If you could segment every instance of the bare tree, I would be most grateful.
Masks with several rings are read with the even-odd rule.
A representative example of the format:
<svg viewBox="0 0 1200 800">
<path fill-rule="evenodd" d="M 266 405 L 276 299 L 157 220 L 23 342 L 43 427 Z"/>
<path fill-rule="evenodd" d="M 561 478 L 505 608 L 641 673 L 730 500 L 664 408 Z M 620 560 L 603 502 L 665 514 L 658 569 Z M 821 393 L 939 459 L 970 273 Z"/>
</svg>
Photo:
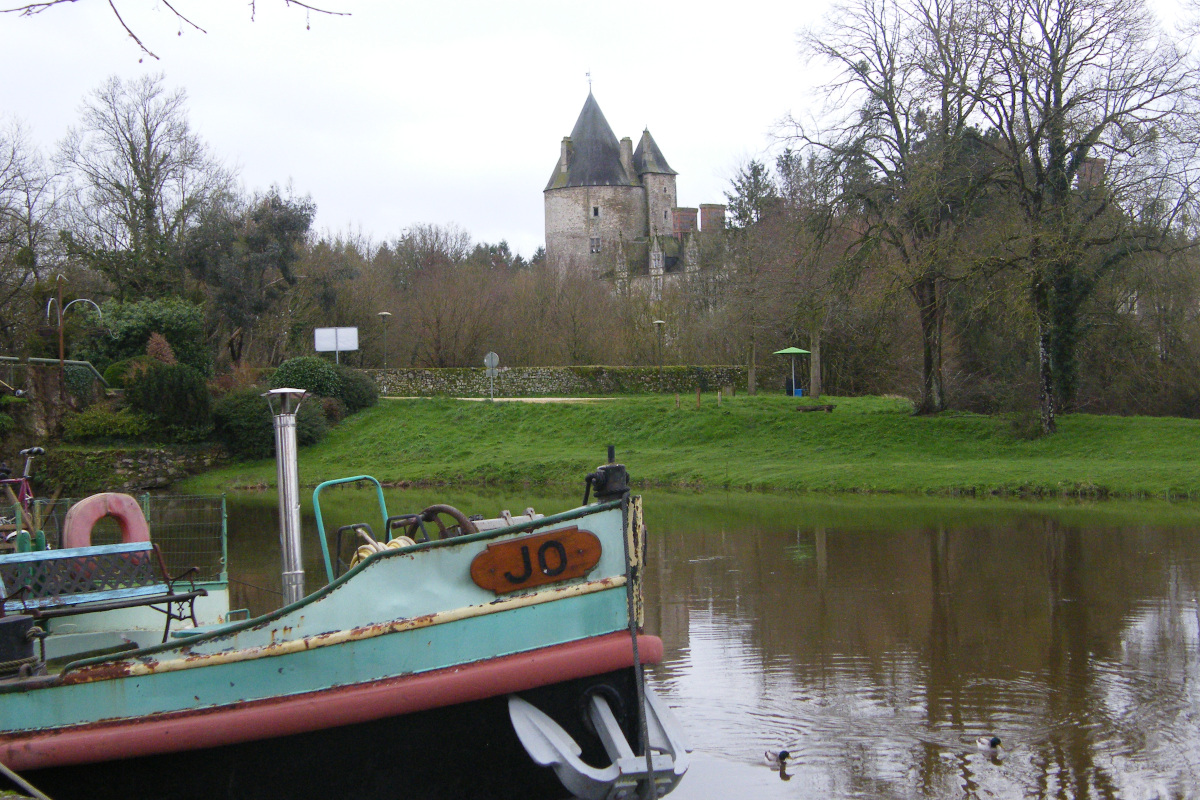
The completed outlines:
<svg viewBox="0 0 1200 800">
<path fill-rule="evenodd" d="M 58 6 L 68 3 L 74 4 L 79 0 L 41 0 L 37 2 L 27 3 L 0 9 L 0 13 L 7 13 L 26 17 L 36 15 Z M 120 26 L 143 53 L 157 60 L 159 56 L 152 52 L 127 22 L 120 12 L 115 0 L 106 0 L 110 10 Z M 208 32 L 167 0 L 162 0 L 162 4 L 170 15 L 184 25 L 201 33 Z M 296 0 L 282 0 L 286 7 L 294 6 L 305 10 L 306 16 L 314 13 L 336 16 L 349 16 L 348 12 L 331 11 Z M 248 0 L 251 20 L 255 18 L 257 7 L 256 0 Z"/>
<path fill-rule="evenodd" d="M 118 298 L 152 292 L 179 291 L 184 277 L 178 258 L 180 243 L 204 206 L 230 191 L 232 174 L 212 157 L 203 141 L 193 132 L 187 118 L 185 91 L 167 91 L 161 75 L 128 80 L 112 77 L 85 99 L 79 125 L 71 129 L 61 145 L 58 161 L 70 182 L 70 209 L 75 221 L 78 249 L 114 284 Z"/>
<path fill-rule="evenodd" d="M 830 179 L 831 171 L 816 158 L 803 159 L 798 153 L 787 149 L 777 160 L 782 202 L 776 216 L 777 242 L 784 250 L 777 279 L 778 291 L 790 307 L 795 332 L 807 336 L 809 354 L 809 391 L 815 397 L 823 393 L 822 352 L 823 337 L 837 311 L 844 310 L 859 270 L 861 241 L 855 218 L 840 207 L 837 188 Z"/>
<path fill-rule="evenodd" d="M 1041 420 L 1043 432 L 1054 432 L 1057 408 L 1072 401 L 1076 380 L 1075 350 L 1079 333 L 1079 307 L 1093 291 L 1098 276 L 1129 255 L 1157 245 L 1196 196 L 1196 135 L 1198 72 L 1180 44 L 1162 32 L 1143 0 L 996 0 L 987 4 L 987 23 L 978 30 L 994 57 L 974 91 L 980 110 L 997 135 L 992 144 L 1023 224 L 1001 257 L 1026 275 L 1038 327 Z"/>
<path fill-rule="evenodd" d="M 25 302 L 34 286 L 43 277 L 54 248 L 54 232 L 58 208 L 54 175 L 21 126 L 15 122 L 0 133 L 0 335 L 11 353 L 22 334 L 21 328 L 31 326 L 33 309 Z"/>
<path fill-rule="evenodd" d="M 988 44 L 977 35 L 980 22 L 976 4 L 957 0 L 915 0 L 893 3 L 882 0 L 862 0 L 835 8 L 825 28 L 804 34 L 807 49 L 840 71 L 832 87 L 831 105 L 844 109 L 826 129 L 808 132 L 801 127 L 797 139 L 803 148 L 820 150 L 841 182 L 844 208 L 861 216 L 861 239 L 887 250 L 881 262 L 890 266 L 895 280 L 916 304 L 922 335 L 922 381 L 917 413 L 937 412 L 947 407 L 942 372 L 942 339 L 947 293 L 960 263 L 947 257 L 988 178 L 971 125 L 977 102 L 978 82 L 991 55 Z"/>
</svg>

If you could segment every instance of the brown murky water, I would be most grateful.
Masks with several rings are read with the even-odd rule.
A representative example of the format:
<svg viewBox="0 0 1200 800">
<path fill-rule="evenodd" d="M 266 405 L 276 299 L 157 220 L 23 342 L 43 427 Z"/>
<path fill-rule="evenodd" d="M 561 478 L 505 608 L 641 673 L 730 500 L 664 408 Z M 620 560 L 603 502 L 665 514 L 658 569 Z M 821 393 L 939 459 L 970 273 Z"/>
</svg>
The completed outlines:
<svg viewBox="0 0 1200 800">
<path fill-rule="evenodd" d="M 1200 798 L 1200 506 L 1120 503 L 1085 505 L 865 498 L 839 500 L 731 495 L 650 495 L 646 498 L 652 557 L 647 582 L 647 627 L 664 639 L 666 657 L 651 678 L 681 718 L 695 749 L 692 770 L 673 796 L 681 800 L 729 798 L 1131 798 Z M 236 589 L 248 605 L 269 603 L 278 551 L 269 497 L 231 502 L 231 576 L 264 589 Z M 471 513 L 523 508 L 531 502 L 494 495 L 459 499 L 409 492 L 388 494 L 396 512 L 448 499 Z M 785 781 L 762 762 L 764 749 L 786 748 L 794 755 Z M 569 508 L 578 498 L 561 496 L 530 501 L 547 513 Z M 1004 741 L 999 757 L 976 750 L 974 739 L 986 733 Z M 317 581 L 315 547 L 305 553 Z"/>
</svg>

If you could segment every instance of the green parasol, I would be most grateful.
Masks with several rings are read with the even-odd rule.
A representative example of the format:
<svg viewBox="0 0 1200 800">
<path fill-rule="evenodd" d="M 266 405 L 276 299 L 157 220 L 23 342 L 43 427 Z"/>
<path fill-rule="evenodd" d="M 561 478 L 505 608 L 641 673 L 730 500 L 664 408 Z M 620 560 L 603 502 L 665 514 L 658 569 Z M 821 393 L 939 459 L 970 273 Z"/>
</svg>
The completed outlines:
<svg viewBox="0 0 1200 800">
<path fill-rule="evenodd" d="M 795 355 L 809 355 L 810 351 L 795 347 L 788 347 L 772 353 L 776 355 L 789 355 L 791 359 L 792 382 L 793 394 L 795 390 Z"/>
</svg>

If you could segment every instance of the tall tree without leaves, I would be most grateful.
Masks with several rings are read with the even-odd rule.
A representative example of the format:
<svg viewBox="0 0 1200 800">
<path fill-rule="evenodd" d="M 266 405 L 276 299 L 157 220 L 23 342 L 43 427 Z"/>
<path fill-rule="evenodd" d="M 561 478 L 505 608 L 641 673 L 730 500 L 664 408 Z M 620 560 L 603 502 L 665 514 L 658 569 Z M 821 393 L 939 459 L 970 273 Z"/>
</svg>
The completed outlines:
<svg viewBox="0 0 1200 800">
<path fill-rule="evenodd" d="M 952 0 L 860 0 L 836 7 L 825 27 L 805 34 L 807 49 L 839 70 L 831 88 L 838 107 L 828 128 L 799 132 L 798 142 L 807 149 L 816 149 L 840 180 L 843 190 L 842 208 L 858 213 L 860 238 L 879 247 L 881 261 L 916 304 L 922 339 L 922 381 L 917 413 L 938 412 L 947 406 L 941 365 L 947 294 L 964 262 L 953 257 L 957 239 L 989 180 L 989 170 L 971 123 L 976 112 L 978 85 L 991 53 L 979 36 L 980 17 L 977 4 Z"/>
<path fill-rule="evenodd" d="M 206 146 L 189 126 L 184 90 L 168 91 L 161 75 L 124 80 L 114 76 L 89 95 L 82 107 L 79 124 L 71 129 L 60 147 L 59 162 L 71 183 L 72 247 L 112 283 L 119 300 L 181 291 L 184 275 L 179 258 L 183 238 L 205 207 L 230 191 L 231 175 L 210 155 Z"/>
<path fill-rule="evenodd" d="M 15 123 L 0 132 L 0 339 L 6 351 L 13 352 L 34 321 L 32 305 L 21 301 L 45 275 L 48 251 L 53 248 L 52 233 L 58 208 L 53 175 L 21 126 Z"/>
<path fill-rule="evenodd" d="M 1079 306 L 1090 296 L 1100 275 L 1134 253 L 1159 246 L 1196 196 L 1198 69 L 1179 44 L 1161 30 L 1143 0 L 996 0 L 987 4 L 988 18 L 977 34 L 995 55 L 976 91 L 980 109 L 997 135 L 995 154 L 1005 163 L 1004 178 L 1018 206 L 1023 226 L 1008 245 L 1008 262 L 1025 273 L 1038 326 L 1041 420 L 1043 432 L 1054 432 L 1057 409 L 1072 402 L 1076 383 L 1076 350 L 1080 332 Z"/>
</svg>

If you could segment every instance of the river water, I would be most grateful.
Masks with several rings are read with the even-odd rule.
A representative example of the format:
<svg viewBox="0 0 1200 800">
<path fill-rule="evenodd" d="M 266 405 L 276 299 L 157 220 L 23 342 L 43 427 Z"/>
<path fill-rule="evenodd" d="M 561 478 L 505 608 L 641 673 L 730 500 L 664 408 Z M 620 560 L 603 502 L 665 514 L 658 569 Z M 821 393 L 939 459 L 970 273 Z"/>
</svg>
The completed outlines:
<svg viewBox="0 0 1200 800">
<path fill-rule="evenodd" d="M 651 494 L 646 499 L 650 552 L 647 580 L 647 629 L 663 637 L 666 657 L 650 678 L 680 718 L 695 749 L 692 770 L 673 796 L 680 800 L 752 798 L 1181 798 L 1200 797 L 1200 535 L 1200 506 L 1145 503 L 1072 504 L 867 498 L 778 497 L 749 494 Z M 235 600 L 260 611 L 278 602 L 278 543 L 269 496 L 230 500 L 230 568 Z M 393 514 L 448 500 L 468 512 L 495 515 L 503 507 L 553 512 L 570 508 L 578 498 L 395 492 L 387 500 Z M 763 763 L 764 750 L 788 749 L 793 756 L 783 776 Z M 980 752 L 974 742 L 981 735 L 1001 737 L 999 754 Z M 315 547 L 305 553 L 314 584 L 321 582 Z M 346 491 L 330 502 L 345 508 L 366 496 Z"/>
</svg>

